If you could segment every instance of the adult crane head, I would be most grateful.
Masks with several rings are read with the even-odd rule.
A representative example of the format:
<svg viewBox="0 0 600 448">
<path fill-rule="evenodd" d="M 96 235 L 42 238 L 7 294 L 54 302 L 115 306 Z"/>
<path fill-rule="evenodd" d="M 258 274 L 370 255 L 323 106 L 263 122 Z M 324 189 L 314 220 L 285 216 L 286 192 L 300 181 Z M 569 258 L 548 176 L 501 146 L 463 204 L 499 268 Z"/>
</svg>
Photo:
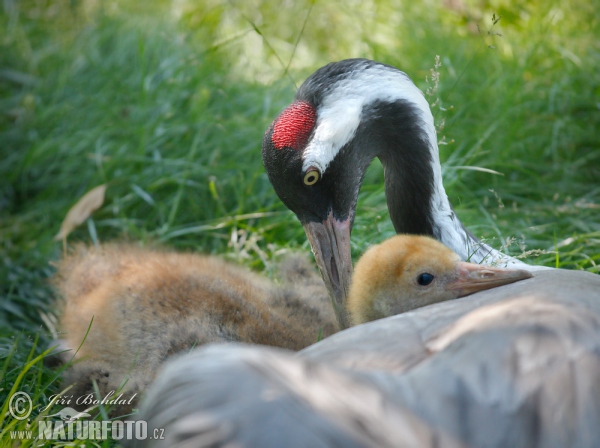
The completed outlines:
<svg viewBox="0 0 600 448">
<path fill-rule="evenodd" d="M 345 306 L 352 270 L 350 247 L 350 235 L 354 219 L 358 193 L 366 171 L 373 158 L 378 157 L 384 168 L 386 196 L 391 219 L 397 233 L 428 235 L 435 237 L 457 253 L 463 260 L 480 261 L 505 261 L 509 258 L 479 242 L 466 231 L 452 210 L 442 183 L 435 126 L 429 106 L 422 93 L 405 73 L 391 66 L 364 59 L 349 59 L 326 65 L 311 75 L 299 88 L 292 104 L 280 113 L 268 129 L 263 140 L 263 161 L 273 187 L 283 203 L 296 214 L 304 227 L 342 327 L 347 327 L 349 322 Z"/>
</svg>

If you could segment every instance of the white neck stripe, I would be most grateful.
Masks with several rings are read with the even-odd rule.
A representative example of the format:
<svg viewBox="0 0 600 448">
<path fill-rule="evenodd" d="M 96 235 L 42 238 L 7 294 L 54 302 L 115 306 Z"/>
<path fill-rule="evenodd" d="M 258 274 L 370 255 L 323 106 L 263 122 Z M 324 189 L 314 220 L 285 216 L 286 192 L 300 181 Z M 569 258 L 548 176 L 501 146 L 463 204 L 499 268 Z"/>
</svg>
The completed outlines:
<svg viewBox="0 0 600 448">
<path fill-rule="evenodd" d="M 404 100 L 413 104 L 419 112 L 428 137 L 432 146 L 431 150 L 439 161 L 437 154 L 437 138 L 430 109 L 422 93 L 404 73 L 385 66 L 377 65 L 355 71 L 351 75 L 339 82 L 334 88 L 324 99 L 317 112 L 317 121 L 314 134 L 303 154 L 303 172 L 311 166 L 317 167 L 323 174 L 341 148 L 353 138 L 360 123 L 362 111 L 365 106 L 377 101 L 392 102 L 399 100 Z"/>
</svg>

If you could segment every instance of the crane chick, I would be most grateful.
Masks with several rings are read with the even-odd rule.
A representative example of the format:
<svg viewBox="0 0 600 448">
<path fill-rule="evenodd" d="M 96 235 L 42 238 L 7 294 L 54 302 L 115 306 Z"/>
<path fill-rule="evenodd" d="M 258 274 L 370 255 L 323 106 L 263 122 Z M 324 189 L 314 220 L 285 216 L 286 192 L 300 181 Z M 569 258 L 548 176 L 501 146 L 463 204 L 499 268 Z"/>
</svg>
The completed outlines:
<svg viewBox="0 0 600 448">
<path fill-rule="evenodd" d="M 367 250 L 356 265 L 348 298 L 347 308 L 354 325 L 405 312 L 423 306 L 447 300 L 459 298 L 470 294 L 532 277 L 531 271 L 516 269 L 503 269 L 461 261 L 459 256 L 441 243 L 431 237 L 408 235 L 397 235 Z"/>
<path fill-rule="evenodd" d="M 63 299 L 58 329 L 62 332 L 59 348 L 65 351 L 53 359 L 63 364 L 74 358 L 64 375 L 65 384 L 75 384 L 71 391 L 74 407 L 85 409 L 93 400 L 83 398 L 94 394 L 94 381 L 98 386 L 101 397 L 116 397 L 119 390 L 124 392 L 124 401 L 116 406 L 114 415 L 129 412 L 135 405 L 138 393 L 145 390 L 164 361 L 172 355 L 206 343 L 237 341 L 299 350 L 336 331 L 337 323 L 322 281 L 306 260 L 292 256 L 280 266 L 282 282 L 277 284 L 264 277 L 216 257 L 145 249 L 125 244 L 110 244 L 97 248 L 79 246 L 75 252 L 58 263 L 55 285 Z"/>
</svg>

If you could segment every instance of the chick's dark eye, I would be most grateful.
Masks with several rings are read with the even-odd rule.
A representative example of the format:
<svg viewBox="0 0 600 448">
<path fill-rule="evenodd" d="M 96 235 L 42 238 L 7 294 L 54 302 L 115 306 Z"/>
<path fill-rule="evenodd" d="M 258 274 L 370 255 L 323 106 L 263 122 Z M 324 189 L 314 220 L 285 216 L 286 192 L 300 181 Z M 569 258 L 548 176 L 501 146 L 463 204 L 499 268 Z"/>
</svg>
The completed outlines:
<svg viewBox="0 0 600 448">
<path fill-rule="evenodd" d="M 434 279 L 434 275 L 427 273 L 422 273 L 424 274 L 420 274 L 417 278 L 417 281 L 419 285 L 426 286 L 430 284 Z"/>
</svg>

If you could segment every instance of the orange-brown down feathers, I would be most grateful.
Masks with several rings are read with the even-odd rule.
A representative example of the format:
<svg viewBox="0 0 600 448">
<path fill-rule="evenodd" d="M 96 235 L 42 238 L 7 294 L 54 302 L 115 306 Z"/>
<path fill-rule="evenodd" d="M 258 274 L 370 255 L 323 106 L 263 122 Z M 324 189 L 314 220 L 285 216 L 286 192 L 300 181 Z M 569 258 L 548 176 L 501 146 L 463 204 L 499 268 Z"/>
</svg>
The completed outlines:
<svg viewBox="0 0 600 448">
<path fill-rule="evenodd" d="M 316 342 L 320 334 L 327 336 L 336 331 L 337 326 L 324 285 L 307 261 L 292 257 L 281 265 L 282 283 L 278 285 L 263 277 L 215 257 L 143 249 L 128 245 L 106 245 L 98 249 L 79 246 L 75 253 L 60 261 L 55 283 L 63 301 L 59 328 L 62 334 L 61 348 L 72 349 L 61 356 L 63 362 L 70 359 L 83 340 L 89 327 L 89 334 L 75 357 L 76 362 L 65 373 L 65 382 L 77 384 L 72 393 L 75 397 L 93 392 L 91 380 L 96 380 L 102 396 L 118 388 L 127 380 L 124 390 L 132 394 L 145 389 L 164 360 L 174 354 L 208 342 L 237 341 L 274 346 L 297 350 Z"/>
</svg>

